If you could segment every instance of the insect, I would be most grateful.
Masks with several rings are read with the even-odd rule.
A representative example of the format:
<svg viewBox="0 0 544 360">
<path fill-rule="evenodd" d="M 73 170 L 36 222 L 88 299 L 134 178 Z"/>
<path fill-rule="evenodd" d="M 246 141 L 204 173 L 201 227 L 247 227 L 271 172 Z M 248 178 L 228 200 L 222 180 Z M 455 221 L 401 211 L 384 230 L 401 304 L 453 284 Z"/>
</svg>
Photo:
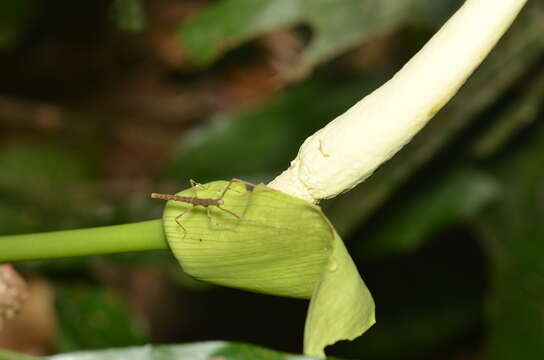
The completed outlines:
<svg viewBox="0 0 544 360">
<path fill-rule="evenodd" d="M 222 206 L 224 202 L 223 198 L 233 182 L 240 182 L 253 187 L 256 185 L 234 178 L 223 188 L 223 189 L 217 198 L 201 198 L 167 194 L 153 193 L 151 194 L 151 198 L 176 201 L 188 203 L 188 204 L 193 205 L 187 209 L 175 218 L 175 222 L 183 229 L 185 238 L 186 232 L 185 227 L 181 224 L 180 219 L 195 208 L 196 206 L 200 206 L 206 208 L 206 213 L 210 222 L 213 223 L 211 214 L 210 207 L 214 206 L 239 220 L 243 220 L 240 216 Z M 193 189 L 201 185 L 191 179 L 190 182 Z"/>
</svg>

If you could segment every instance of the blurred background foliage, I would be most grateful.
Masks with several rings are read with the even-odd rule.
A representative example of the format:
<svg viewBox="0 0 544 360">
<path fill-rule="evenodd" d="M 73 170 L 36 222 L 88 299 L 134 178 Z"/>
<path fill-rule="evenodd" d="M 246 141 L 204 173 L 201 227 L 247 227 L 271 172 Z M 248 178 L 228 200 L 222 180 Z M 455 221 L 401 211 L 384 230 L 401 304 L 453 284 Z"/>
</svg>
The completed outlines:
<svg viewBox="0 0 544 360">
<path fill-rule="evenodd" d="M 238 177 L 254 182 L 268 182 L 287 166 L 303 140 L 389 78 L 438 28 L 462 4 L 462 0 L 159 0 L 74 1 L 2 0 L 0 8 L 0 234 L 14 234 L 135 222 L 160 217 L 162 204 L 148 199 L 150 191 L 175 192 L 188 185 L 189 177 L 201 182 Z M 544 98 L 544 2 L 530 1 L 508 33 L 459 93 L 408 146 L 357 188 L 322 205 L 344 239 L 376 300 L 378 323 L 360 339 L 331 347 L 331 354 L 356 359 L 544 359 L 544 125 L 542 121 Z M 197 283 L 184 275 L 168 252 L 147 253 L 19 263 L 16 268 L 27 279 L 29 299 L 21 315 L 5 322 L 0 334 L 0 347 L 41 355 L 56 352 L 155 343 L 176 343 L 218 339 L 247 342 L 283 351 L 300 352 L 306 302 L 252 294 Z"/>
</svg>

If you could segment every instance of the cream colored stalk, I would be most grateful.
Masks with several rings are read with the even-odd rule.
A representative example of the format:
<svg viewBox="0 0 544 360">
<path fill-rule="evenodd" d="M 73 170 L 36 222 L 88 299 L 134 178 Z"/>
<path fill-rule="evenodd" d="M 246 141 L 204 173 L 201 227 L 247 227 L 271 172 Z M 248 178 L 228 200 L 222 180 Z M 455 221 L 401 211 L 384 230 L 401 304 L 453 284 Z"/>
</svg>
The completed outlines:
<svg viewBox="0 0 544 360">
<path fill-rule="evenodd" d="M 314 203 L 322 199 L 331 198 L 354 187 L 373 173 L 378 166 L 390 158 L 406 144 L 455 94 L 491 50 L 513 21 L 527 0 L 468 0 L 412 59 L 391 79 L 306 140 L 301 147 L 297 156 L 291 163 L 290 167 L 268 185 L 273 188 Z"/>
</svg>

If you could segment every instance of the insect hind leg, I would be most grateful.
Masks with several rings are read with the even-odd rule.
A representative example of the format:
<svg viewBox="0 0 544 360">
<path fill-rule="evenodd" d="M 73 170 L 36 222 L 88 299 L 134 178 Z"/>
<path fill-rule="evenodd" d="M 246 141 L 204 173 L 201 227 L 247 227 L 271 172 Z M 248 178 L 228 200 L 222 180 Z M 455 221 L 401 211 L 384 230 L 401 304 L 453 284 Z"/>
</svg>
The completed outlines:
<svg viewBox="0 0 544 360">
<path fill-rule="evenodd" d="M 249 185 L 249 187 L 252 188 L 247 190 L 251 190 L 257 186 L 256 184 L 250 182 L 237 178 L 233 178 L 229 181 L 232 183 L 233 182 L 237 182 L 246 185 L 246 189 Z"/>
<path fill-rule="evenodd" d="M 217 205 L 217 208 L 231 215 L 237 219 L 240 220 L 242 220 L 242 218 L 238 215 L 233 212 L 232 211 L 222 207 L 223 206 Z"/>
<path fill-rule="evenodd" d="M 237 225 L 228 225 L 219 223 L 214 221 L 209 207 L 207 207 L 207 216 L 210 223 L 214 226 L 227 229 L 231 229 L 235 227 Z M 238 220 L 242 221 L 242 218 L 238 215 L 231 211 L 222 207 L 219 205 L 215 205 L 218 209 L 224 212 Z"/>
<path fill-rule="evenodd" d="M 268 223 L 256 220 L 250 219 L 246 219 L 245 217 L 241 216 L 240 216 L 229 210 L 220 206 L 221 205 L 217 205 L 216 207 L 235 218 L 240 222 L 251 224 L 256 226 L 260 226 L 268 228 L 287 230 L 288 228 L 286 227 L 273 225 Z M 230 226 L 216 223 L 211 220 L 211 215 L 208 211 L 208 216 L 209 218 L 211 223 L 217 226 L 219 226 L 227 228 L 233 228 Z"/>
</svg>

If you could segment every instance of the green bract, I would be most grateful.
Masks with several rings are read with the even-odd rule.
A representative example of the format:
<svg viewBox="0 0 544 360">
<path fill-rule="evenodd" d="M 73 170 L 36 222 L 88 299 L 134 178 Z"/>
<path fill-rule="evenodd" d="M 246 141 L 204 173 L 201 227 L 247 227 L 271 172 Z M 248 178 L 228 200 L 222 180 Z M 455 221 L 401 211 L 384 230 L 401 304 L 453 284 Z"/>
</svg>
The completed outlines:
<svg viewBox="0 0 544 360">
<path fill-rule="evenodd" d="M 374 323 L 374 303 L 342 241 L 319 207 L 261 184 L 254 187 L 238 182 L 217 181 L 187 189 L 176 195 L 205 199 L 217 199 L 225 188 L 229 186 L 222 199 L 225 211 L 214 205 L 207 207 L 197 206 L 178 219 L 179 225 L 175 219 L 193 205 L 185 202 L 169 201 L 164 211 L 163 222 L 167 239 L 173 252 L 185 271 L 195 278 L 212 283 L 266 294 L 311 299 L 309 311 L 306 322 L 304 348 L 306 354 L 324 356 L 323 347 L 344 339 L 352 339 L 360 335 Z"/>
</svg>

